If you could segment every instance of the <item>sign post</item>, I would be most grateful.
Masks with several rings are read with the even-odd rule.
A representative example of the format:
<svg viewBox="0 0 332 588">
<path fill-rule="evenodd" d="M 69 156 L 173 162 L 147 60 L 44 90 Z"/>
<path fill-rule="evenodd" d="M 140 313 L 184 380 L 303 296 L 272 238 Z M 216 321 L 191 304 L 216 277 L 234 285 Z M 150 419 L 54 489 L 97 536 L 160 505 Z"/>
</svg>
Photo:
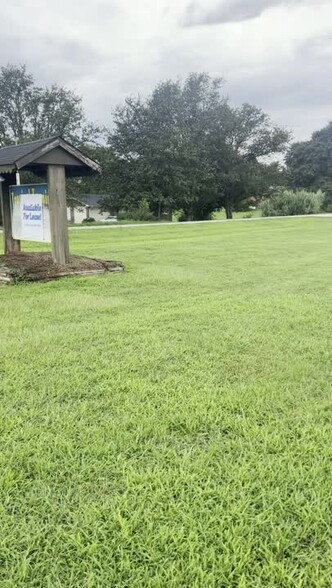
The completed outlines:
<svg viewBox="0 0 332 588">
<path fill-rule="evenodd" d="M 52 253 L 54 262 L 62 265 L 69 263 L 69 250 L 68 229 L 66 199 L 66 190 L 65 167 L 60 165 L 48 165 L 47 171 L 48 185 L 50 204 L 50 223 L 51 231 Z"/>
<path fill-rule="evenodd" d="M 21 249 L 20 245 L 20 241 L 14 238 L 12 232 L 12 221 L 10 201 L 10 185 L 15 179 L 15 175 L 11 175 L 5 176 L 4 180 L 0 183 L 1 201 L 2 214 L 3 224 L 3 230 L 4 250 L 5 254 L 12 253 L 18 253 Z"/>
<path fill-rule="evenodd" d="M 59 136 L 41 139 L 27 143 L 0 148 L 0 174 L 5 176 L 2 185 L 2 205 L 5 254 L 20 252 L 20 240 L 28 239 L 35 241 L 52 242 L 52 257 L 55 264 L 64 265 L 69 264 L 69 251 L 66 200 L 66 176 L 73 177 L 89 176 L 102 171 L 99 164 L 88 157 L 75 147 Z M 47 184 L 28 186 L 12 186 L 10 195 L 9 186 L 15 184 L 15 176 L 21 172 L 29 171 L 40 177 L 47 177 Z"/>
</svg>

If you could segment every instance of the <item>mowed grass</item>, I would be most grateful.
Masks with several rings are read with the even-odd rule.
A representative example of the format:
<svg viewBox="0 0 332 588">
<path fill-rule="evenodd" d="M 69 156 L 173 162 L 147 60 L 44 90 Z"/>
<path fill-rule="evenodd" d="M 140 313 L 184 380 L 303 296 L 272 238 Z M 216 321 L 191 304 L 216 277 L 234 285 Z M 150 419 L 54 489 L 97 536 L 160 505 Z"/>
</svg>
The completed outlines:
<svg viewBox="0 0 332 588">
<path fill-rule="evenodd" d="M 127 273 L 0 288 L 1 319 L 0 408 L 0 588 L 38 587 L 53 588 L 178 588 L 182 587 L 209 588 L 330 588 L 332 584 L 332 376 L 331 353 L 332 307 L 332 219 L 289 219 L 223 224 L 70 231 L 72 252 L 125 261 Z"/>
</svg>

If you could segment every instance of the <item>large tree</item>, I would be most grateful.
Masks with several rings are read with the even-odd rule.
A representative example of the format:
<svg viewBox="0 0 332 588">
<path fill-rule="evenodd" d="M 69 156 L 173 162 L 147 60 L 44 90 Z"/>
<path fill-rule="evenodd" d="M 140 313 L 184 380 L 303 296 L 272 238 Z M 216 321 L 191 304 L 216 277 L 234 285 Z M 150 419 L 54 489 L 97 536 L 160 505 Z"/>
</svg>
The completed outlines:
<svg viewBox="0 0 332 588">
<path fill-rule="evenodd" d="M 98 136 L 99 130 L 93 125 L 87 122 L 82 105 L 82 98 L 69 89 L 55 85 L 44 88 L 36 85 L 33 76 L 27 72 L 26 66 L 17 66 L 10 65 L 0 68 L 0 146 L 57 135 L 60 135 L 77 145 L 93 140 Z"/>
<path fill-rule="evenodd" d="M 242 200 L 251 195 L 257 195 L 254 185 L 249 195 L 248 188 L 258 176 L 262 158 L 284 151 L 289 137 L 287 131 L 273 126 L 267 115 L 257 108 L 246 104 L 239 108 L 232 108 L 222 93 L 222 80 L 205 74 L 190 74 L 184 82 L 167 81 L 159 84 L 146 100 L 139 98 L 128 98 L 123 106 L 116 109 L 114 120 L 114 131 L 110 136 L 109 141 L 118 157 L 124 160 L 136 175 L 137 198 L 148 193 L 151 209 L 160 212 L 164 208 L 182 209 L 186 218 L 208 218 L 212 211 L 224 205 L 229 219 Z M 133 183 L 130 172 L 127 181 Z"/>
<path fill-rule="evenodd" d="M 241 202 L 249 197 L 258 197 L 261 186 L 257 180 L 263 177 L 268 178 L 271 171 L 271 182 L 275 175 L 275 167 L 264 164 L 264 157 L 275 155 L 284 151 L 289 139 L 289 133 L 284 129 L 274 126 L 268 116 L 260 109 L 252 105 L 244 104 L 238 108 L 233 108 L 228 104 L 218 107 L 214 126 L 208 141 L 211 155 L 215 165 L 217 187 L 228 218 L 232 218 L 233 210 L 239 209 Z"/>
<path fill-rule="evenodd" d="M 296 188 L 306 188 L 314 190 L 322 189 L 326 194 L 325 201 L 326 206 L 331 206 L 332 202 L 332 121 L 328 125 L 321 130 L 313 133 L 311 140 L 303 142 L 294 143 L 291 147 L 286 157 L 286 162 L 288 170 L 289 180 L 291 187 Z"/>
<path fill-rule="evenodd" d="M 208 111 L 213 100 L 217 98 L 218 90 L 217 83 L 204 74 L 192 74 L 184 83 L 168 81 L 159 84 L 146 100 L 132 98 L 128 98 L 123 106 L 117 108 L 114 119 L 115 127 L 109 141 L 119 158 L 125 160 L 136 176 L 137 198 L 148 195 L 151 209 L 160 214 L 165 209 L 181 208 L 189 219 L 203 214 L 202 199 L 211 197 L 214 192 L 214 169 L 206 148 L 205 136 L 209 127 Z M 128 180 L 131 184 L 133 175 L 129 174 Z M 212 209 L 216 206 L 214 201 Z"/>
</svg>

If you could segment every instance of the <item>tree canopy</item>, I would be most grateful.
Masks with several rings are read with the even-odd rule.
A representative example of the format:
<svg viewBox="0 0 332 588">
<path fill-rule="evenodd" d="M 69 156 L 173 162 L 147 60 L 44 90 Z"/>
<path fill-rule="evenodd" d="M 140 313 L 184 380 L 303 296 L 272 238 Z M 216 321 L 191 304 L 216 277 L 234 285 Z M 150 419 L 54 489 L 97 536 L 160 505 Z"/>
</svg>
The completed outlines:
<svg viewBox="0 0 332 588">
<path fill-rule="evenodd" d="M 0 146 L 59 134 L 80 147 L 91 157 L 99 162 L 103 169 L 101 176 L 69 181 L 67 186 L 69 199 L 88 192 L 103 194 L 102 208 L 112 211 L 137 209 L 141 203 L 146 204 L 154 215 L 160 217 L 163 212 L 182 211 L 182 219 L 206 219 L 214 210 L 224 207 L 228 218 L 250 200 L 256 201 L 269 195 L 270 185 L 281 185 L 282 171 L 277 163 L 267 163 L 269 156 L 281 153 L 285 150 L 289 137 L 288 131 L 273 125 L 270 119 L 261 109 L 249 104 L 234 108 L 223 94 L 223 80 L 204 73 L 192 73 L 184 80 L 167 80 L 158 84 L 147 98 L 128 97 L 123 104 L 116 108 L 107 135 L 107 145 L 103 144 L 101 130 L 86 120 L 81 97 L 71 90 L 60 86 L 39 87 L 25 66 L 8 66 L 0 68 Z"/>
<path fill-rule="evenodd" d="M 49 87 L 43 88 L 35 84 L 33 76 L 27 72 L 26 66 L 17 66 L 9 65 L 0 69 L 0 146 L 28 141 L 55 135 L 60 135 L 77 145 L 90 141 L 98 136 L 99 129 L 86 120 L 82 104 L 82 98 L 72 91 L 55 84 Z"/>
<path fill-rule="evenodd" d="M 287 154 L 286 159 L 290 186 L 297 188 L 308 188 L 314 190 L 321 189 L 326 195 L 326 203 L 332 204 L 332 121 L 327 126 L 313 134 L 310 141 L 294 143 L 290 148 Z"/>
<path fill-rule="evenodd" d="M 283 129 L 273 126 L 268 116 L 257 107 L 246 104 L 239 108 L 232 107 L 222 93 L 223 83 L 221 79 L 202 74 L 192 73 L 183 81 L 168 81 L 158 84 L 150 96 L 145 99 L 129 97 L 115 112 L 114 121 L 115 128 L 109 137 L 109 143 L 117 157 L 127 163 L 127 185 L 135 186 L 136 196 L 147 195 L 152 210 L 167 208 L 182 209 L 185 218 L 207 218 L 213 210 L 225 206 L 229 218 L 242 201 L 251 196 L 257 196 L 254 179 L 262 174 L 263 168 L 266 176 L 271 168 L 260 161 L 262 157 L 284 152 L 290 135 Z"/>
</svg>

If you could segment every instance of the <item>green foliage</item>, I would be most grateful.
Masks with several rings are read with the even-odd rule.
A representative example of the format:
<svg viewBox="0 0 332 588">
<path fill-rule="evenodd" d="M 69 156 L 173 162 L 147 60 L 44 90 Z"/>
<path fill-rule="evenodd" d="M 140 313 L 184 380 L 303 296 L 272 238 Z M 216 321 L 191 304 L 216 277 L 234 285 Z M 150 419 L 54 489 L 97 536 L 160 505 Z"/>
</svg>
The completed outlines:
<svg viewBox="0 0 332 588">
<path fill-rule="evenodd" d="M 82 220 L 82 224 L 88 224 L 93 223 L 95 222 L 95 218 L 91 217 L 87 217 L 89 218 L 85 218 Z"/>
<path fill-rule="evenodd" d="M 275 176 L 280 174 L 280 170 L 277 164 L 268 165 L 261 163 L 260 158 L 269 155 L 284 152 L 290 135 L 286 130 L 273 126 L 268 116 L 260 109 L 249 104 L 245 104 L 238 108 L 232 108 L 226 103 L 218 112 L 210 133 L 208 142 L 210 151 L 216 171 L 216 182 L 218 191 L 222 196 L 221 200 L 226 212 L 227 218 L 232 218 L 233 210 L 240 210 L 243 206 L 243 202 L 249 198 L 255 197 L 258 201 L 267 190 L 267 186 L 275 181 Z"/>
<path fill-rule="evenodd" d="M 268 116 L 255 106 L 245 104 L 238 108 L 232 107 L 223 95 L 223 81 L 203 73 L 192 73 L 183 82 L 168 80 L 157 85 L 151 94 L 145 99 L 129 97 L 114 113 L 113 130 L 108 137 L 109 146 L 94 144 L 101 138 L 104 131 L 87 122 L 80 97 L 68 89 L 55 85 L 45 88 L 38 87 L 25 67 L 8 66 L 0 68 L 0 145 L 59 134 L 76 144 L 91 157 L 101 164 L 102 174 L 88 178 L 69 179 L 67 183 L 68 202 L 78 199 L 82 193 L 101 194 L 101 210 L 117 215 L 120 210 L 133 211 L 141 219 L 140 200 L 147 200 L 150 211 L 143 214 L 144 218 L 150 214 L 159 220 L 174 210 L 182 210 L 182 219 L 187 220 L 209 219 L 214 211 L 224 207 L 229 218 L 236 210 L 243 210 L 250 199 L 256 202 L 267 196 L 268 186 L 280 184 L 280 170 L 276 164 L 268 165 L 262 163 L 261 158 L 284 150 L 289 135 L 285 130 L 273 126 Z"/>
<path fill-rule="evenodd" d="M 124 261 L 128 270 L 122 274 L 61 280 L 51 283 L 0 288 L 1 323 L 0 500 L 1 588 L 332 588 L 331 438 L 332 424 L 330 339 L 332 326 L 331 220 L 311 218 L 202 225 L 187 225 L 70 231 L 72 253 Z M 23 247 L 44 249 L 45 245 L 34 243 Z"/>
<path fill-rule="evenodd" d="M 131 98 L 127 99 L 124 106 L 118 108 L 115 113 L 115 129 L 109 139 L 110 143 L 118 157 L 127 164 L 126 175 L 123 183 L 139 200 L 148 194 L 150 208 L 159 218 L 163 212 L 178 208 L 185 210 L 188 217 L 202 214 L 200 200 L 213 198 L 212 210 L 215 206 L 213 172 L 203 141 L 205 119 L 203 113 L 212 97 L 218 93 L 217 82 L 212 82 L 207 75 L 192 74 L 184 83 L 167 81 L 158 85 L 150 96 L 145 100 Z"/>
<path fill-rule="evenodd" d="M 26 66 L 17 66 L 9 65 L 0 69 L 0 146 L 18 142 L 22 142 L 56 135 L 60 135 L 72 142 L 79 145 L 88 141 L 94 140 L 100 135 L 100 130 L 85 119 L 82 103 L 82 98 L 69 89 L 55 85 L 44 88 L 37 86 L 32 75 L 27 72 Z"/>
<path fill-rule="evenodd" d="M 193 73 L 183 82 L 167 81 L 159 84 L 146 100 L 129 98 L 122 107 L 117 108 L 114 119 L 114 131 L 108 138 L 116 156 L 127 163 L 122 185 L 138 199 L 148 196 L 150 209 L 159 217 L 163 210 L 182 210 L 184 220 L 208 219 L 213 211 L 224 205 L 230 217 L 233 210 L 241 208 L 241 202 L 250 197 L 259 198 L 266 189 L 267 178 L 275 168 L 261 164 L 260 157 L 283 151 L 288 139 L 288 132 L 273 126 L 270 120 L 260 109 L 246 104 L 239 108 L 232 108 L 222 93 L 222 80 L 198 73 Z"/>
<path fill-rule="evenodd" d="M 304 190 L 293 191 L 289 190 L 284 190 L 271 197 L 270 199 L 264 201 L 261 206 L 262 212 L 262 216 L 287 216 L 313 214 L 318 213 L 321 209 L 324 198 L 324 194 L 320 191 L 315 193 Z"/>
<path fill-rule="evenodd" d="M 80 195 L 85 194 L 100 194 L 100 210 L 108 212 L 112 215 L 117 215 L 120 210 L 129 210 L 138 206 L 140 198 L 136 196 L 135 189 L 136 185 L 135 174 L 131 177 L 128 168 L 129 166 L 125 160 L 116 157 L 111 147 L 98 145 L 85 144 L 81 148 L 86 155 L 100 164 L 101 168 L 101 173 L 89 177 L 77 178 L 67 180 L 67 200 L 76 199 L 80 200 Z M 131 184 L 129 181 L 130 176 L 132 180 Z"/>
<path fill-rule="evenodd" d="M 143 199 L 139 202 L 139 206 L 128 211 L 127 215 L 126 213 L 126 217 L 130 220 L 139 221 L 150 221 L 154 219 L 153 213 L 150 211 L 149 204 L 147 199 Z"/>
<path fill-rule="evenodd" d="M 312 190 L 321 190 L 325 193 L 324 210 L 330 210 L 332 199 L 332 121 L 326 127 L 321 130 L 314 133 L 310 141 L 296 143 L 292 145 L 287 155 L 286 160 L 288 172 L 288 179 L 291 187 L 300 188 L 304 188 Z"/>
<path fill-rule="evenodd" d="M 320 181 L 320 188 L 324 194 L 323 202 L 322 205 L 322 209 L 327 212 L 332 212 L 332 177 L 330 178 L 324 178 L 326 179 Z"/>
</svg>

